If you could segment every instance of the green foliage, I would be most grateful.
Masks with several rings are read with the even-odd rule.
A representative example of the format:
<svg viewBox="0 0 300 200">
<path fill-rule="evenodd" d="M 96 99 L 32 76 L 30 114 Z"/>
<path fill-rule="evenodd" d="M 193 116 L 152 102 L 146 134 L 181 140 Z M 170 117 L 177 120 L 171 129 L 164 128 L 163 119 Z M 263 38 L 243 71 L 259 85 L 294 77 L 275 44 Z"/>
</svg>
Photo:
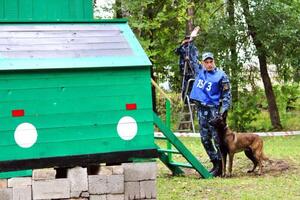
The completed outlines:
<svg viewBox="0 0 300 200">
<path fill-rule="evenodd" d="M 229 126 L 233 129 L 241 132 L 245 132 L 253 129 L 254 128 L 250 125 L 253 121 L 257 120 L 257 116 L 260 111 L 257 105 L 258 100 L 257 96 L 253 95 L 253 92 L 244 89 L 244 91 L 240 92 L 240 96 L 239 101 L 234 104 L 233 108 L 229 114 Z"/>
<path fill-rule="evenodd" d="M 199 25 L 201 30 L 195 42 L 200 52 L 211 50 L 215 55 L 217 66 L 223 69 L 229 75 L 232 87 L 233 101 L 233 107 L 229 119 L 230 125 L 239 131 L 252 130 L 270 130 L 268 115 L 264 114 L 268 109 L 268 104 L 262 86 L 257 83 L 261 80 L 256 60 L 257 52 L 252 41 L 241 5 L 241 1 L 247 1 L 250 6 L 250 18 L 256 29 L 256 36 L 261 42 L 266 51 L 268 65 L 272 67 L 272 71 L 276 70 L 271 78 L 273 85 L 281 85 L 274 87 L 277 101 L 283 123 L 289 122 L 288 114 L 290 110 L 295 111 L 299 110 L 299 85 L 294 85 L 300 82 L 300 36 L 300 1 L 274 0 L 241 0 L 225 1 L 171 0 L 162 1 L 156 0 L 150 0 L 136 1 L 122 0 L 120 5 L 124 17 L 128 18 L 130 24 L 153 63 L 155 76 L 158 83 L 168 81 L 173 92 L 179 92 L 181 84 L 178 65 L 178 58 L 174 53 L 175 48 L 179 45 L 186 32 L 187 20 L 193 19 L 194 25 Z M 230 2 L 233 2 L 234 17 L 230 19 Z M 194 8 L 194 16 L 188 16 L 187 8 Z M 180 104 L 179 97 L 175 100 L 176 113 Z M 164 101 L 159 101 L 159 108 L 163 107 Z"/>
</svg>

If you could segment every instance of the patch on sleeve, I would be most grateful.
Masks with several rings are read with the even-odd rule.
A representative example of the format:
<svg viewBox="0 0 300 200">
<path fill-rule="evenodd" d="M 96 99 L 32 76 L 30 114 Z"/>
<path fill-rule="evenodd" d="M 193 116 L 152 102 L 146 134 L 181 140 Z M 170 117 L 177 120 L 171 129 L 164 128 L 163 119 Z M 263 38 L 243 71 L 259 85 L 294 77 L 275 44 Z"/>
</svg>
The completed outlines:
<svg viewBox="0 0 300 200">
<path fill-rule="evenodd" d="M 229 84 L 227 83 L 223 85 L 223 91 L 228 90 L 229 90 Z"/>
</svg>

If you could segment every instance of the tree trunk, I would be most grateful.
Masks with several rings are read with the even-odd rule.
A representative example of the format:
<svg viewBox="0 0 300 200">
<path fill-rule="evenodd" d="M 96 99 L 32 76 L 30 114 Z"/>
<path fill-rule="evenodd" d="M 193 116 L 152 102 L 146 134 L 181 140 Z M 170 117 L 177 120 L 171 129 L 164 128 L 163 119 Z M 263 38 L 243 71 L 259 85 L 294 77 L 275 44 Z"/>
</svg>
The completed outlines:
<svg viewBox="0 0 300 200">
<path fill-rule="evenodd" d="M 151 21 L 153 21 L 154 17 L 154 3 L 147 5 L 147 7 L 144 12 L 144 16 L 148 16 L 146 17 Z M 154 35 L 155 30 L 154 29 L 150 29 L 149 32 L 141 31 L 141 37 L 146 38 L 148 38 L 151 42 L 151 43 L 155 40 Z M 157 112 L 156 93 L 156 90 L 154 86 L 152 85 L 151 89 L 152 91 L 152 102 L 153 110 L 156 114 Z M 157 81 L 157 80 L 154 74 L 154 67 L 155 63 L 151 62 L 153 63 L 150 70 L 151 75 L 151 79 L 153 79 L 156 83 Z M 153 61 L 153 57 L 150 56 L 149 58 L 152 62 Z M 154 49 L 150 46 L 149 49 L 151 51 Z"/>
<path fill-rule="evenodd" d="M 123 18 L 122 8 L 122 4 L 121 0 L 115 0 L 115 8 L 116 18 Z"/>
<path fill-rule="evenodd" d="M 233 105 L 234 107 L 234 103 L 238 101 L 238 88 L 239 76 L 240 68 L 238 64 L 238 57 L 236 47 L 236 41 L 235 34 L 231 36 L 231 37 L 229 40 L 230 47 L 231 65 L 230 70 L 231 68 L 231 75 L 232 99 Z M 228 0 L 227 10 L 228 14 L 228 21 L 231 27 L 234 27 L 235 25 L 235 21 L 234 12 L 235 14 L 234 0 Z"/>
<path fill-rule="evenodd" d="M 272 125 L 274 129 L 282 129 L 281 123 L 280 122 L 280 118 L 272 85 L 268 72 L 267 67 L 267 54 L 266 49 L 263 44 L 261 40 L 257 37 L 257 32 L 256 28 L 251 19 L 248 0 L 241 0 L 241 6 L 242 4 L 243 11 L 248 28 L 249 33 L 252 38 L 258 54 L 259 63 L 260 67 L 260 72 L 263 82 L 265 90 L 265 94 L 267 98 L 269 112 Z"/>
<path fill-rule="evenodd" d="M 187 19 L 186 26 L 186 35 L 190 35 L 194 28 L 194 15 L 195 15 L 194 11 L 195 7 L 194 9 L 194 4 L 193 0 L 190 1 L 191 5 L 187 8 L 188 21 Z"/>
</svg>

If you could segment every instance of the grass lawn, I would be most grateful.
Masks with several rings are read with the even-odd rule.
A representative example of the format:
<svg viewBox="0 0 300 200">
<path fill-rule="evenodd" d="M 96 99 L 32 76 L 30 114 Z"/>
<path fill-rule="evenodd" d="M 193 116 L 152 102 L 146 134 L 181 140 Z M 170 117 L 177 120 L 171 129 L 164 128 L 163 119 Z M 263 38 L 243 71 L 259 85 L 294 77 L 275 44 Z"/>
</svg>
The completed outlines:
<svg viewBox="0 0 300 200">
<path fill-rule="evenodd" d="M 287 137 L 264 137 L 264 152 L 270 159 L 275 161 L 275 166 L 265 163 L 264 174 L 260 176 L 253 174 L 247 174 L 247 170 L 251 169 L 252 165 L 251 161 L 247 159 L 243 152 L 235 155 L 233 166 L 233 177 L 229 178 L 216 178 L 209 180 L 201 179 L 194 170 L 188 170 L 186 175 L 182 177 L 173 177 L 168 169 L 160 162 L 158 162 L 158 168 L 157 191 L 159 200 L 180 199 L 188 200 L 211 199 L 273 199 L 285 199 L 289 200 L 300 199 L 300 136 L 291 136 Z M 180 138 L 185 144 L 203 163 L 209 169 L 211 165 L 201 143 L 199 138 Z M 174 156 L 174 160 L 182 160 L 182 158 Z M 161 141 L 160 145 L 165 146 Z"/>
</svg>

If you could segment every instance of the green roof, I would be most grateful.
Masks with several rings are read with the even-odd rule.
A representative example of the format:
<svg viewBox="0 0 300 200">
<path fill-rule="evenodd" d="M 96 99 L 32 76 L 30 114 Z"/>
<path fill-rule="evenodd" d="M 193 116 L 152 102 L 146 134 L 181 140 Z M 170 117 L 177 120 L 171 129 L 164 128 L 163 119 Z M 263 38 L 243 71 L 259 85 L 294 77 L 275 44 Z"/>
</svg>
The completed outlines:
<svg viewBox="0 0 300 200">
<path fill-rule="evenodd" d="M 0 24 L 0 70 L 16 70 L 39 69 L 83 68 L 114 67 L 125 67 L 150 66 L 151 63 L 128 24 L 118 20 L 114 20 L 100 23 L 36 23 L 12 23 L 14 24 L 4 23 Z"/>
</svg>

